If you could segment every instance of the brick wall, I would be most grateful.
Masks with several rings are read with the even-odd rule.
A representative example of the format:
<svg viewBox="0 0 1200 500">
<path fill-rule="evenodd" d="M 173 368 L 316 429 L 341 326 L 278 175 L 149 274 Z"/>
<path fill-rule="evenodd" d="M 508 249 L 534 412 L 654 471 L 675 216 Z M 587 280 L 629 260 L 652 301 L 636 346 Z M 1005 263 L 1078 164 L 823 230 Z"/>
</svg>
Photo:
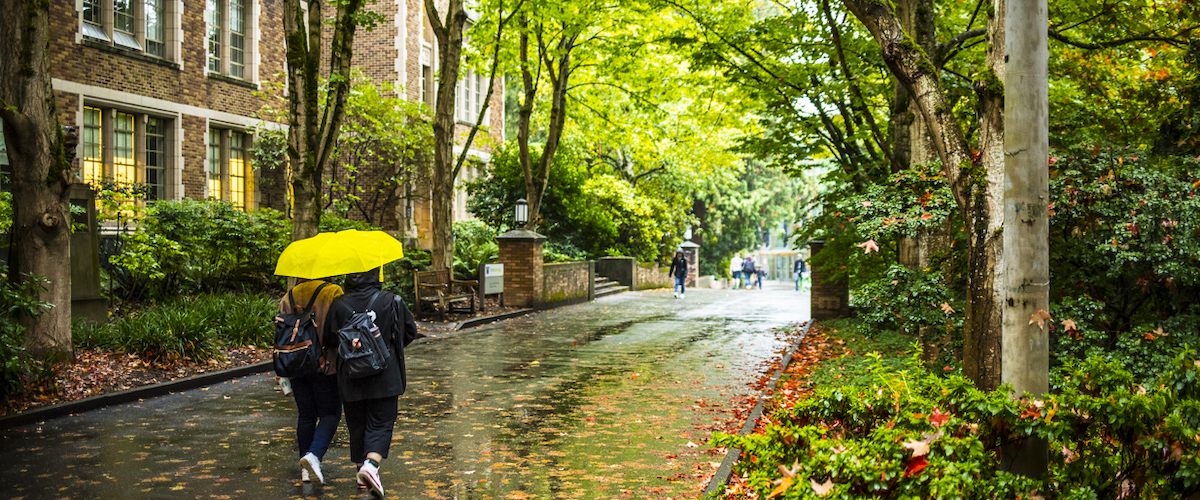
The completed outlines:
<svg viewBox="0 0 1200 500">
<path fill-rule="evenodd" d="M 543 265 L 543 288 L 541 296 L 541 303 L 586 301 L 589 297 L 589 284 L 592 279 L 587 260 L 577 262 L 571 262 L 547 264 Z"/>
<path fill-rule="evenodd" d="M 205 196 L 207 151 L 205 147 L 209 118 L 189 110 L 197 108 L 243 117 L 242 122 L 247 125 L 266 101 L 254 95 L 258 86 L 251 82 L 204 75 L 207 61 L 204 12 L 205 0 L 184 0 L 180 20 L 183 37 L 178 51 L 182 66 L 175 61 L 153 58 L 134 51 L 108 46 L 80 36 L 80 19 L 73 0 L 53 0 L 50 17 L 52 77 L 69 85 L 91 89 L 82 93 L 56 90 L 60 118 L 64 125 L 77 126 L 78 113 L 83 103 L 132 112 L 148 112 L 177 117 L 183 137 L 176 137 L 182 152 L 182 165 L 176 165 L 181 171 L 183 192 L 176 194 L 186 198 L 201 198 Z M 258 80 L 266 84 L 284 69 L 284 45 L 281 18 L 283 0 L 257 0 L 259 9 Z M 130 95 L 166 102 L 154 104 L 126 101 L 112 96 Z M 247 50 L 246 71 L 252 71 L 253 54 Z M 247 39 L 247 49 L 253 48 L 252 41 Z M 175 145 L 168 145 L 168 152 L 175 151 Z"/>
</svg>

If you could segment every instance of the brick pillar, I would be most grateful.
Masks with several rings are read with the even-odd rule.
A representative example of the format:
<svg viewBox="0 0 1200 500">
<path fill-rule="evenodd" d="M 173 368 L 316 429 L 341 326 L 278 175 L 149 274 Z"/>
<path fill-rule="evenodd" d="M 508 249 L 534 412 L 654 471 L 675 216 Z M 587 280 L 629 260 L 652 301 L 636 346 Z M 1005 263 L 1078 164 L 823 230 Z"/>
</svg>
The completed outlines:
<svg viewBox="0 0 1200 500">
<path fill-rule="evenodd" d="M 687 277 L 685 279 L 685 285 L 690 288 L 697 286 L 699 269 L 698 262 L 699 245 L 691 241 L 685 241 L 681 246 L 688 263 Z M 673 283 L 674 277 L 671 277 Z"/>
<path fill-rule="evenodd" d="M 837 280 L 827 280 L 826 276 L 830 274 L 819 266 L 813 265 L 812 259 L 822 250 L 825 242 L 821 240 L 809 241 L 810 253 L 809 267 L 812 280 L 811 295 L 811 316 L 815 320 L 845 317 L 849 315 L 849 291 L 848 282 L 845 277 Z"/>
<path fill-rule="evenodd" d="M 543 291 L 543 242 L 547 237 L 531 231 L 518 229 L 497 236 L 499 251 L 499 262 L 504 265 L 504 299 L 505 305 L 524 307 L 533 307 L 540 303 Z"/>
</svg>

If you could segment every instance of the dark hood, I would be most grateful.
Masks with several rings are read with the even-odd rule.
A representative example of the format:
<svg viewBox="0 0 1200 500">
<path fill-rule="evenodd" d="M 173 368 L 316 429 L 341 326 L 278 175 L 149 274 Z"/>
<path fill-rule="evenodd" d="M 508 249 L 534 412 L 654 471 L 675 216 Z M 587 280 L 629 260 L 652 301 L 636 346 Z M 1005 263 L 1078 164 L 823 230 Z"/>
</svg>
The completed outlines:
<svg viewBox="0 0 1200 500">
<path fill-rule="evenodd" d="M 373 290 L 377 290 L 381 289 L 380 274 L 380 269 L 376 268 L 371 270 L 359 273 L 347 274 L 343 288 L 345 292 Z"/>
</svg>

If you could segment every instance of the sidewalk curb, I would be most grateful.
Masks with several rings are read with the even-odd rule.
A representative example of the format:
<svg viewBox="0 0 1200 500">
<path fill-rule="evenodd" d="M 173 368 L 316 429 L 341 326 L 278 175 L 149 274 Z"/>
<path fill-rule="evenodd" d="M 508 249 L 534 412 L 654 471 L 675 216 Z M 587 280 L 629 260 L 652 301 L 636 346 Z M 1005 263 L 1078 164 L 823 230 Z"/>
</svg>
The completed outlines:
<svg viewBox="0 0 1200 500">
<path fill-rule="evenodd" d="M 770 390 L 774 390 L 780 379 L 789 366 L 793 355 L 805 338 L 814 321 L 810 319 L 800 327 L 803 331 L 800 336 L 789 348 L 787 353 L 782 360 L 780 368 L 775 372 L 769 382 L 763 389 L 754 408 L 752 409 L 738 435 L 745 435 L 754 430 L 763 411 L 767 398 L 764 394 Z M 732 473 L 732 468 L 740 457 L 743 451 L 739 448 L 730 448 L 727 452 L 724 459 L 713 476 L 701 497 L 702 500 L 716 499 L 718 491 L 727 483 Z"/>
<path fill-rule="evenodd" d="M 273 371 L 273 361 L 265 361 L 260 363 L 207 373 L 160 383 L 156 383 L 112 393 L 99 395 L 59 404 L 40 407 L 14 414 L 0 417 L 0 431 L 12 428 L 97 409 L 207 386 L 250 375 Z M 535 312 L 537 309 L 524 309 L 516 311 L 466 320 L 446 330 L 456 331 Z"/>
<path fill-rule="evenodd" d="M 531 313 L 538 311 L 532 308 L 528 308 L 489 316 L 485 316 L 469 319 L 459 323 L 457 327 L 451 330 L 461 330 L 478 326 L 498 321 L 525 315 Z"/>
<path fill-rule="evenodd" d="M 74 401 L 32 409 L 21 413 L 0 417 L 0 430 L 6 430 L 15 427 L 44 421 L 51 419 L 101 408 L 211 385 L 250 375 L 273 371 L 273 361 L 266 361 L 260 363 L 192 376 L 160 383 L 147 385 L 113 393 L 94 396 Z"/>
</svg>

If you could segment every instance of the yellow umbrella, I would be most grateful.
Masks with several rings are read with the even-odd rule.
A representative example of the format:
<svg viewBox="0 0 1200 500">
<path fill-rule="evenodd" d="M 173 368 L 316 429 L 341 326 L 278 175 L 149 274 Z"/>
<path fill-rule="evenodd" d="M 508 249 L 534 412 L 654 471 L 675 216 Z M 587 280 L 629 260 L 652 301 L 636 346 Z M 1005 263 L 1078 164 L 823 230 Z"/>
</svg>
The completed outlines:
<svg viewBox="0 0 1200 500">
<path fill-rule="evenodd" d="M 278 260 L 275 275 L 314 279 L 367 271 L 404 257 L 401 243 L 391 236 L 381 231 L 359 231 L 354 228 L 334 233 L 321 233 L 313 237 L 293 242 L 283 251 Z"/>
</svg>

